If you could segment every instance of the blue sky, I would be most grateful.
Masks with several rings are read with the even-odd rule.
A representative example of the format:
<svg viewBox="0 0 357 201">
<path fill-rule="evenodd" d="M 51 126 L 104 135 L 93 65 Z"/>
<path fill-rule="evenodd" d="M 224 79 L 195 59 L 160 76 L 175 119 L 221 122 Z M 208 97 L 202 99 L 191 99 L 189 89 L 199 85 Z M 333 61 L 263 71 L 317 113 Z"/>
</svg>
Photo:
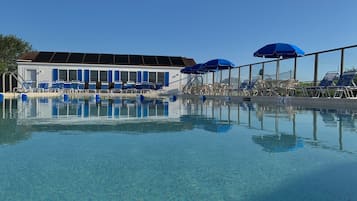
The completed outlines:
<svg viewBox="0 0 357 201">
<path fill-rule="evenodd" d="M 34 49 L 41 51 L 61 51 L 99 53 L 162 55 L 192 57 L 198 62 L 204 62 L 210 59 L 219 58 L 229 59 L 237 65 L 241 65 L 263 60 L 252 56 L 254 51 L 268 43 L 281 42 L 294 43 L 307 53 L 322 50 L 357 44 L 357 29 L 356 16 L 357 1 L 353 0 L 328 1 L 324 0 L 303 0 L 297 1 L 275 0 L 266 1 L 260 0 L 182 0 L 178 1 L 166 0 L 135 1 L 131 0 L 104 0 L 100 1 L 80 0 L 63 0 L 59 1 L 49 0 L 1 0 L 0 29 L 0 34 L 13 34 L 31 43 Z"/>
</svg>

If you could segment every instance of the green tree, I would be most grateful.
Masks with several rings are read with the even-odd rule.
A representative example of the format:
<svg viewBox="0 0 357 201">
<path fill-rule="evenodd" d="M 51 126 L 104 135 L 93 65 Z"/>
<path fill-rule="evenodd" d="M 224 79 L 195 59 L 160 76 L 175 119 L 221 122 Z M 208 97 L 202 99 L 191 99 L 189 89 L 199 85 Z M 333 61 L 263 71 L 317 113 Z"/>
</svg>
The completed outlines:
<svg viewBox="0 0 357 201">
<path fill-rule="evenodd" d="M 2 73 L 6 71 L 14 71 L 17 69 L 16 60 L 23 54 L 32 50 L 32 49 L 31 45 L 27 42 L 13 35 L 4 35 L 0 34 L 0 73 Z"/>
</svg>

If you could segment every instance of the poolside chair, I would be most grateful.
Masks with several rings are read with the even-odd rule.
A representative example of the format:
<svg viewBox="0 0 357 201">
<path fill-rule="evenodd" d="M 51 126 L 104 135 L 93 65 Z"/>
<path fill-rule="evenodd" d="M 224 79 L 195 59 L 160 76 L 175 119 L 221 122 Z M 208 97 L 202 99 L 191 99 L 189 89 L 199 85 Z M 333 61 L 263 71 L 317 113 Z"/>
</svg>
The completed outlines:
<svg viewBox="0 0 357 201">
<path fill-rule="evenodd" d="M 350 72 L 346 72 L 341 75 L 337 83 L 336 82 L 336 86 L 333 86 L 327 87 L 327 90 L 334 90 L 334 93 L 333 98 L 344 98 L 342 97 L 349 98 L 356 98 L 355 95 L 354 95 L 357 89 L 356 85 L 354 82 L 354 78 L 356 77 L 357 73 L 357 71 L 352 71 Z"/>
<path fill-rule="evenodd" d="M 249 80 L 246 86 L 243 90 L 243 94 L 246 96 L 255 96 L 263 94 L 261 92 L 261 85 L 262 83 L 259 77 L 257 77 L 253 78 L 249 83 Z"/>
<path fill-rule="evenodd" d="M 89 82 L 88 85 L 88 91 L 92 91 L 96 92 L 97 88 L 96 86 L 96 82 Z"/>
<path fill-rule="evenodd" d="M 247 88 L 248 84 L 249 86 L 249 80 L 242 80 L 244 81 L 240 83 L 238 91 L 238 95 L 244 96 L 245 94 L 246 96 Z"/>
<path fill-rule="evenodd" d="M 63 91 L 64 87 L 64 81 L 59 80 L 54 82 L 53 82 L 51 87 L 51 91 L 55 92 L 59 92 Z"/>
<path fill-rule="evenodd" d="M 121 92 L 123 87 L 123 85 L 121 81 L 115 81 L 114 84 L 114 89 L 113 87 L 112 92 Z"/>
<path fill-rule="evenodd" d="M 286 80 L 283 80 L 279 81 L 278 88 L 278 94 L 281 96 L 288 96 L 295 95 L 297 84 L 298 86 L 298 81 L 294 79 L 290 79 Z"/>
<path fill-rule="evenodd" d="M 39 92 L 48 92 L 49 90 L 49 82 L 41 82 L 38 84 L 38 88 Z"/>
<path fill-rule="evenodd" d="M 84 88 L 84 83 L 83 83 L 79 81 L 72 81 L 71 87 L 74 92 L 79 92 L 83 90 Z"/>
<path fill-rule="evenodd" d="M 155 88 L 155 90 L 159 90 L 163 88 L 163 84 L 161 83 L 156 83 L 155 86 L 154 90 Z"/>
<path fill-rule="evenodd" d="M 69 92 L 73 92 L 72 83 L 73 82 L 64 82 L 64 91 Z"/>
<path fill-rule="evenodd" d="M 142 82 L 140 83 L 136 83 L 136 84 L 135 88 L 141 93 L 145 93 L 149 91 L 154 89 L 155 86 L 151 83 L 147 82 Z"/>
<path fill-rule="evenodd" d="M 124 92 L 130 93 L 134 93 L 136 91 L 135 86 L 135 82 L 127 82 L 126 84 L 125 82 L 123 86 Z"/>
<path fill-rule="evenodd" d="M 323 78 L 320 82 L 318 86 L 313 86 L 302 88 L 303 92 L 305 96 L 318 97 L 330 97 L 330 93 L 329 92 L 328 87 L 334 86 L 334 81 L 338 79 L 339 73 L 335 72 L 327 72 Z"/>
<path fill-rule="evenodd" d="M 101 89 L 100 87 L 101 92 L 104 91 L 104 92 L 108 92 L 109 90 L 109 83 L 107 82 L 101 82 Z"/>
</svg>

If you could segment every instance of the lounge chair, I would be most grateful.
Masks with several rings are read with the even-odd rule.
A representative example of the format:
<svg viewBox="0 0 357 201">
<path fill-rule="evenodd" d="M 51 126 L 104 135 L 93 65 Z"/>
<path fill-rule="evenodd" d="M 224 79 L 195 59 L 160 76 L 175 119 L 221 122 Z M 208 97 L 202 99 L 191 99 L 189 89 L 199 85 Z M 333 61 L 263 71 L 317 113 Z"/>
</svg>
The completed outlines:
<svg viewBox="0 0 357 201">
<path fill-rule="evenodd" d="M 113 87 L 112 92 L 121 92 L 123 87 L 123 86 L 122 82 L 118 81 L 115 81 L 114 84 L 114 89 Z"/>
<path fill-rule="evenodd" d="M 349 98 L 356 98 L 356 96 L 354 95 L 357 89 L 357 87 L 355 83 L 354 82 L 354 78 L 356 77 L 357 73 L 357 71 L 352 71 L 350 72 L 346 72 L 341 75 L 337 83 L 336 82 L 336 86 L 331 86 L 326 89 L 329 90 L 334 90 L 334 94 L 333 97 L 336 98 L 344 98 L 342 97 Z"/>
<path fill-rule="evenodd" d="M 320 82 L 318 86 L 313 86 L 302 88 L 304 95 L 304 96 L 317 97 L 330 97 L 330 93 L 329 92 L 328 87 L 334 86 L 334 81 L 338 79 L 338 75 L 340 75 L 336 72 L 327 72 L 323 78 Z"/>
<path fill-rule="evenodd" d="M 72 82 L 64 82 L 64 90 L 68 92 L 72 92 L 73 90 L 72 86 Z"/>
<path fill-rule="evenodd" d="M 101 86 L 100 90 L 103 91 L 108 92 L 109 90 L 109 83 L 107 82 L 101 82 Z"/>
<path fill-rule="evenodd" d="M 88 85 L 88 91 L 92 91 L 96 92 L 97 88 L 96 86 L 96 82 L 89 82 Z"/>
<path fill-rule="evenodd" d="M 135 87 L 135 83 L 133 82 L 126 82 L 128 83 L 124 83 L 123 88 L 125 92 L 130 93 L 134 93 L 136 91 Z"/>
<path fill-rule="evenodd" d="M 48 92 L 49 90 L 49 83 L 47 82 L 41 82 L 38 84 L 38 88 L 39 92 Z"/>
</svg>

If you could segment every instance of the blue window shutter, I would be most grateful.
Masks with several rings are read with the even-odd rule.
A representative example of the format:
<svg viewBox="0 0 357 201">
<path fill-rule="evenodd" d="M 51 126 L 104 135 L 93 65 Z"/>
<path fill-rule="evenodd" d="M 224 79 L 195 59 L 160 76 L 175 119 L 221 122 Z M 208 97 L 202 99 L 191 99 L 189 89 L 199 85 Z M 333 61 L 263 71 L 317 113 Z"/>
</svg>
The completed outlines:
<svg viewBox="0 0 357 201">
<path fill-rule="evenodd" d="M 58 80 L 58 69 L 53 69 L 52 73 L 52 77 L 53 79 L 51 80 L 56 81 Z"/>
<path fill-rule="evenodd" d="M 89 82 L 89 70 L 84 70 L 84 80 L 85 82 Z"/>
<path fill-rule="evenodd" d="M 148 71 L 144 71 L 143 74 L 143 81 L 146 82 L 148 81 Z"/>
<path fill-rule="evenodd" d="M 119 76 L 120 72 L 119 71 L 115 71 L 114 77 L 114 81 L 119 81 Z"/>
<path fill-rule="evenodd" d="M 140 82 L 138 83 L 142 82 L 142 80 L 141 71 L 138 71 L 137 74 L 137 82 Z"/>
<path fill-rule="evenodd" d="M 164 77 L 164 86 L 169 86 L 169 72 L 165 72 Z"/>
<path fill-rule="evenodd" d="M 112 70 L 109 70 L 108 73 L 108 80 L 109 82 L 113 82 L 112 75 L 113 74 Z"/>
<path fill-rule="evenodd" d="M 83 81 L 82 78 L 82 71 L 80 68 L 77 72 L 77 77 L 79 81 Z"/>
</svg>

